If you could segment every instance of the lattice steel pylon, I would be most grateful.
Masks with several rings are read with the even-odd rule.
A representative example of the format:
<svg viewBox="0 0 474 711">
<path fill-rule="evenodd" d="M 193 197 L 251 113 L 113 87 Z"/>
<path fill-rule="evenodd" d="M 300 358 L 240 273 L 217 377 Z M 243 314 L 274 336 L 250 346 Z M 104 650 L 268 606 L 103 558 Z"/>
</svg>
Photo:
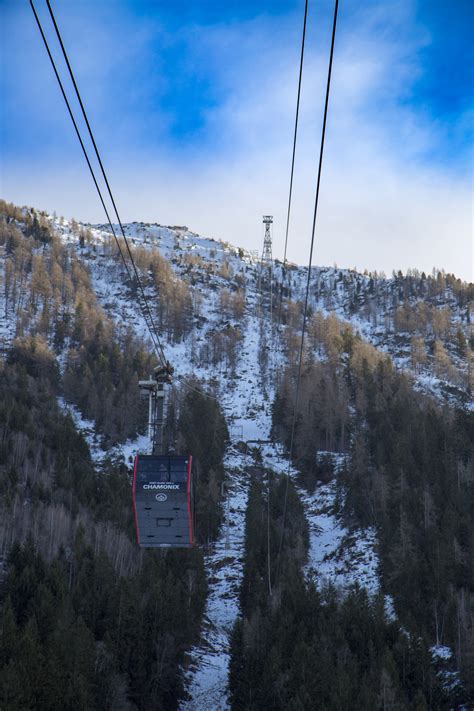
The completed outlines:
<svg viewBox="0 0 474 711">
<path fill-rule="evenodd" d="M 263 224 L 265 225 L 265 229 L 264 242 L 262 256 L 262 264 L 267 266 L 272 267 L 272 247 L 271 226 L 273 222 L 273 216 L 267 215 L 263 215 Z"/>
<path fill-rule="evenodd" d="M 264 311 L 270 312 L 270 320 L 273 324 L 273 270 L 271 226 L 273 223 L 273 216 L 269 215 L 263 215 L 263 222 L 265 229 L 263 248 L 259 272 L 258 284 L 257 289 L 260 295 L 259 304 L 258 308 L 261 317 Z"/>
</svg>

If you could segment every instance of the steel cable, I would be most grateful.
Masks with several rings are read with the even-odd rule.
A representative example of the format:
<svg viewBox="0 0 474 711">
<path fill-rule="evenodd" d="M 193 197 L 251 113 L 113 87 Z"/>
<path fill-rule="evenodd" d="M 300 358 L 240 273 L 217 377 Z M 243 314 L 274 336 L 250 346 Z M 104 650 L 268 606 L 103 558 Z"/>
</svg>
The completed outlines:
<svg viewBox="0 0 474 711">
<path fill-rule="evenodd" d="M 111 201 L 133 269 L 134 274 L 141 293 L 143 303 L 138 299 L 139 304 L 157 356 L 162 365 L 166 366 L 167 362 L 149 304 L 124 230 L 103 164 L 84 106 L 69 60 L 62 38 L 49 1 L 47 0 L 48 7 L 55 29 L 81 109 Z M 30 5 L 32 9 L 63 97 L 82 149 L 110 227 L 129 278 L 133 283 L 133 277 L 124 255 L 121 245 L 113 225 L 81 135 L 79 129 L 62 83 L 47 40 L 33 2 L 30 0 Z"/>
<path fill-rule="evenodd" d="M 323 122 L 321 137 L 317 178 L 312 226 L 311 243 L 308 264 L 308 271 L 304 307 L 302 330 L 300 345 L 297 376 L 290 440 L 288 463 L 282 521 L 277 562 L 277 569 L 275 579 L 278 579 L 280 566 L 287 511 L 289 482 L 293 456 L 295 432 L 300 389 L 304 346 L 304 340 L 306 328 L 312 265 L 315 237 L 315 232 L 319 200 L 323 158 L 327 120 L 334 50 L 339 0 L 335 0 L 335 5 L 333 21 L 331 44 L 327 80 Z"/>
</svg>

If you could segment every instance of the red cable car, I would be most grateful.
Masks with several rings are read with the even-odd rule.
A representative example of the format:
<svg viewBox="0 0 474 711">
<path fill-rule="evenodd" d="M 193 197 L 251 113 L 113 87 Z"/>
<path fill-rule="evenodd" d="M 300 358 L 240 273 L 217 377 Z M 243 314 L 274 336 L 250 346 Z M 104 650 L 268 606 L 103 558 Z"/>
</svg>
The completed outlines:
<svg viewBox="0 0 474 711">
<path fill-rule="evenodd" d="M 191 547 L 194 542 L 193 519 L 193 500 L 192 457 L 173 455 L 150 455 L 138 454 L 135 459 L 132 489 L 133 502 L 137 540 L 140 547 Z"/>
</svg>

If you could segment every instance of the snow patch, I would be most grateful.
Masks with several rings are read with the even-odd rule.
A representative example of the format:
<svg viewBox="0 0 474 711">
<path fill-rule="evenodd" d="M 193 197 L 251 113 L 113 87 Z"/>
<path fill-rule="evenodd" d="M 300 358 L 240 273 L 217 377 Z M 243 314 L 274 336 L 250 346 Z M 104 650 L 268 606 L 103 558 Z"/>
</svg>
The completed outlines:
<svg viewBox="0 0 474 711">
<path fill-rule="evenodd" d="M 224 521 L 218 538 L 204 558 L 209 578 L 209 594 L 207 600 L 200 643 L 188 653 L 188 669 L 185 675 L 189 700 L 182 702 L 179 711 L 191 711 L 205 707 L 222 711 L 230 708 L 227 689 L 230 655 L 230 636 L 239 612 L 239 596 L 243 571 L 243 555 L 245 528 L 245 515 L 247 504 L 249 481 L 245 471 L 246 457 L 233 451 L 226 458 L 226 489 Z"/>
</svg>

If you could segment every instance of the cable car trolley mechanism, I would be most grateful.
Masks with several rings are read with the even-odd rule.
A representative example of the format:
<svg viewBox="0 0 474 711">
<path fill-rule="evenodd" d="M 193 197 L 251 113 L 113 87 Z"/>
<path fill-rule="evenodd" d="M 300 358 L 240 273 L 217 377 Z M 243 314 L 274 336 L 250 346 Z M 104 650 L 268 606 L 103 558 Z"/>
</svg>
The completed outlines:
<svg viewBox="0 0 474 711">
<path fill-rule="evenodd" d="M 194 543 L 193 520 L 193 500 L 192 457 L 165 453 L 163 430 L 166 416 L 167 386 L 171 381 L 173 370 L 170 364 L 157 367 L 149 380 L 139 382 L 142 395 L 149 399 L 149 417 L 148 430 L 151 454 L 137 454 L 134 466 L 132 490 L 137 541 L 140 547 L 191 547 Z"/>
</svg>

